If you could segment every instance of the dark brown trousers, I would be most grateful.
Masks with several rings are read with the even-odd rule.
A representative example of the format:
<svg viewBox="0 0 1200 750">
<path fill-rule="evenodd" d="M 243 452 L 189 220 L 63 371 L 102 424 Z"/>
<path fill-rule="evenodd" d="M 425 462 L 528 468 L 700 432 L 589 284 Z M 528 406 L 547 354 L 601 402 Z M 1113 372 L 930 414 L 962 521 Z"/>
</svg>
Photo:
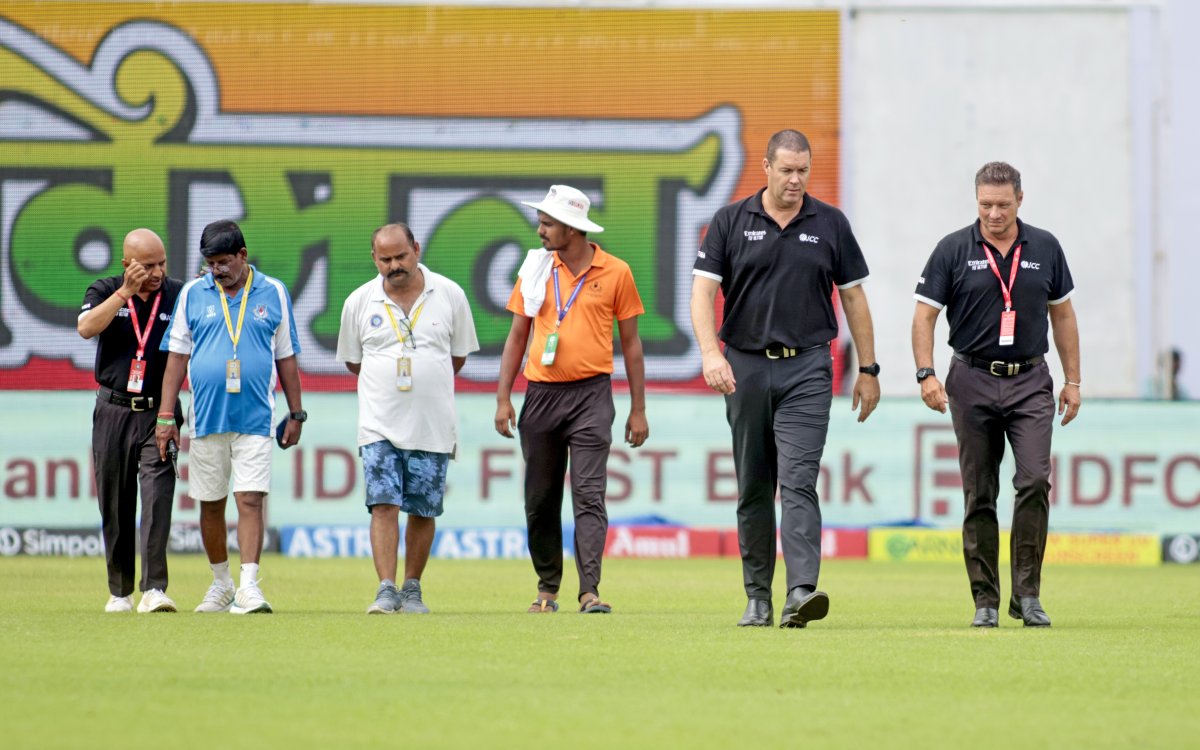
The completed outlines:
<svg viewBox="0 0 1200 750">
<path fill-rule="evenodd" d="M 1006 438 L 1012 447 L 1016 468 L 1014 478 L 1015 500 L 1010 543 L 1012 593 L 1016 596 L 1039 596 L 1041 569 L 1046 542 L 1049 506 L 1051 441 L 1055 408 L 1052 380 L 1045 362 L 1024 373 L 1011 377 L 998 377 L 954 359 L 945 384 L 958 447 L 965 502 L 963 529 L 964 556 L 975 607 L 998 608 L 1001 600 L 998 566 L 999 536 L 997 513 L 1000 463 L 1004 455 Z"/>
<path fill-rule="evenodd" d="M 574 550 L 580 593 L 599 593 L 602 559 L 607 536 L 608 520 L 605 502 L 608 462 L 615 411 L 609 375 L 598 375 L 584 380 L 562 383 L 530 382 L 518 421 L 518 428 L 525 464 L 525 504 L 529 548 L 540 592 L 557 593 L 561 583 L 563 564 L 562 506 L 565 474 L 569 464 L 575 525 Z"/>
</svg>

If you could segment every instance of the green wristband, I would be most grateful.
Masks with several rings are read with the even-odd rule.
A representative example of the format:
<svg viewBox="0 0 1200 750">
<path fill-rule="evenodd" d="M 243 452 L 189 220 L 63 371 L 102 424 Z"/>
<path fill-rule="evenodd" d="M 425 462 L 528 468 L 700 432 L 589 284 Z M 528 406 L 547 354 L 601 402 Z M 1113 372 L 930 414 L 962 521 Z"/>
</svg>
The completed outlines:
<svg viewBox="0 0 1200 750">
<path fill-rule="evenodd" d="M 165 419 L 159 418 L 155 421 L 160 425 L 175 426 L 175 419 Z"/>
</svg>

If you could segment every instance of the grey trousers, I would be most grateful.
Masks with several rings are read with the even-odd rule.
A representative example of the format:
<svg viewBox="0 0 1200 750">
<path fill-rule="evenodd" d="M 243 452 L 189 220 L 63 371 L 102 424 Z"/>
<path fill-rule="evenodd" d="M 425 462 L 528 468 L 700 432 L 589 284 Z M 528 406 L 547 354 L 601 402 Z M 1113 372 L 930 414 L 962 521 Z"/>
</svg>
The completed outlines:
<svg viewBox="0 0 1200 750">
<path fill-rule="evenodd" d="M 999 546 L 997 503 L 999 492 L 999 467 L 1005 451 L 1005 437 L 1011 445 L 1016 466 L 1013 484 L 1016 493 L 1010 540 L 1012 592 L 1015 596 L 1039 596 L 1041 569 L 1048 527 L 1051 441 L 1055 408 L 1052 379 L 1045 363 L 1014 377 L 998 377 L 954 359 L 945 382 L 958 447 L 964 494 L 963 550 L 971 591 L 977 608 L 998 608 L 1001 598 L 998 566 Z"/>
<path fill-rule="evenodd" d="M 776 529 L 775 498 L 778 485 L 781 503 L 779 531 L 789 591 L 800 585 L 816 587 L 820 569 L 821 543 L 821 515 L 816 484 L 828 429 L 832 395 L 832 362 L 829 347 L 824 345 L 799 352 L 794 358 L 772 360 L 758 352 L 745 352 L 730 348 L 725 351 L 736 381 L 735 392 L 726 396 L 726 413 L 731 429 L 739 496 L 737 507 L 738 531 L 745 590 L 748 598 L 770 599 L 776 558 Z"/>
<path fill-rule="evenodd" d="M 92 446 L 96 485 L 105 546 L 109 590 L 114 597 L 131 595 L 135 585 L 138 528 L 136 518 L 139 485 L 142 502 L 140 542 L 142 552 L 141 591 L 153 589 L 166 590 L 168 585 L 167 553 L 176 478 L 170 462 L 160 460 L 155 440 L 156 409 L 138 412 L 98 397 L 93 415 Z"/>
<path fill-rule="evenodd" d="M 537 575 L 539 592 L 558 593 L 563 571 L 562 526 L 561 517 L 565 474 L 569 465 L 575 525 L 574 546 L 580 593 L 599 593 L 602 559 L 607 536 L 608 520 L 605 502 L 608 462 L 615 411 L 609 375 L 598 375 L 584 380 L 564 383 L 530 382 L 518 421 L 519 436 L 526 465 L 525 482 L 525 505 L 530 555 Z"/>
</svg>

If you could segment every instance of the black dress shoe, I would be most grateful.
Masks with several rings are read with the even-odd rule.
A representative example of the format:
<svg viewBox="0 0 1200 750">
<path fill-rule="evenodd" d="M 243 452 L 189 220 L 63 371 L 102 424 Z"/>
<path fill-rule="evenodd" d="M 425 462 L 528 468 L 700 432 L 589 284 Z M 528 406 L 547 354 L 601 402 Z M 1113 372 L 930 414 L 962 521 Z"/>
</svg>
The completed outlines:
<svg viewBox="0 0 1200 750">
<path fill-rule="evenodd" d="M 1019 597 L 1013 596 L 1010 601 L 1009 614 L 1011 618 L 1023 620 L 1025 627 L 1051 627 L 1051 620 L 1041 605 L 1038 597 Z"/>
<path fill-rule="evenodd" d="M 749 599 L 744 615 L 738 623 L 738 627 L 770 627 L 773 623 L 773 611 L 772 604 L 769 600 L 755 599 Z"/>
<path fill-rule="evenodd" d="M 983 607 L 977 609 L 970 627 L 981 628 L 997 628 L 999 621 L 997 608 Z"/>
<path fill-rule="evenodd" d="M 790 590 L 781 614 L 780 628 L 804 628 L 809 621 L 820 620 L 826 616 L 829 610 L 829 596 L 818 590 L 807 594 L 801 586 Z"/>
</svg>

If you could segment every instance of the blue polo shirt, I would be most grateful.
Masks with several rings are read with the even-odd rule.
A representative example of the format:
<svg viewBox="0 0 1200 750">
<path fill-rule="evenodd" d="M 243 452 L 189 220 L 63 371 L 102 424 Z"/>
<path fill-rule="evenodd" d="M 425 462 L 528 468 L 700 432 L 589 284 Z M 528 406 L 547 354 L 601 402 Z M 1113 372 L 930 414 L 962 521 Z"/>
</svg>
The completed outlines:
<svg viewBox="0 0 1200 750">
<path fill-rule="evenodd" d="M 193 438 L 228 432 L 267 436 L 272 434 L 276 372 L 275 362 L 300 353 L 300 347 L 289 294 L 283 283 L 254 269 L 251 287 L 241 289 L 232 299 L 227 297 L 231 324 L 236 328 L 238 312 L 244 294 L 249 294 L 243 325 L 237 349 L 237 358 L 241 363 L 241 392 L 226 392 L 226 364 L 235 354 L 218 294 L 223 293 L 209 273 L 191 281 L 180 291 L 167 335 L 162 338 L 161 349 L 190 356 L 188 372 L 193 398 Z"/>
</svg>

